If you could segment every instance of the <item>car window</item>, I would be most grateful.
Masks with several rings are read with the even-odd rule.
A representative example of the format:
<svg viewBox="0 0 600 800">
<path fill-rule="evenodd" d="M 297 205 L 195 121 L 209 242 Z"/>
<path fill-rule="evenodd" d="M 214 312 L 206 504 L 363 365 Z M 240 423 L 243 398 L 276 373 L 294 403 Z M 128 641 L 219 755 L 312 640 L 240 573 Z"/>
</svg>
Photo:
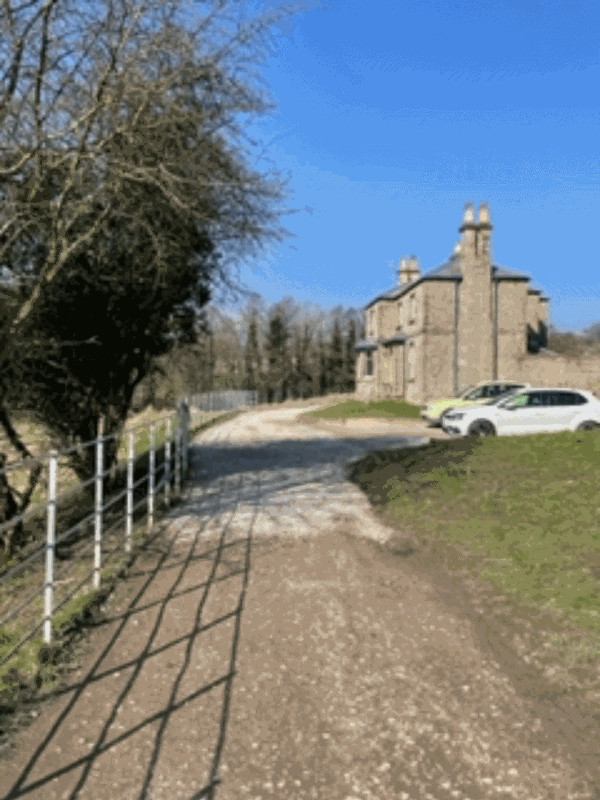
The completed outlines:
<svg viewBox="0 0 600 800">
<path fill-rule="evenodd" d="M 553 393 L 549 392 L 530 392 L 529 395 L 529 406 L 553 406 Z"/>
<path fill-rule="evenodd" d="M 540 406 L 544 405 L 544 399 L 542 394 L 536 393 L 531 393 L 528 397 L 528 401 L 527 406 Z"/>
<path fill-rule="evenodd" d="M 529 399 L 529 394 L 520 394 L 512 397 L 507 400 L 503 401 L 502 405 L 507 408 L 514 408 L 523 407 L 528 405 Z"/>
<path fill-rule="evenodd" d="M 490 404 L 503 405 L 517 392 L 520 390 L 518 389 L 511 389 L 507 390 L 493 399 Z"/>
<path fill-rule="evenodd" d="M 481 399 L 487 395 L 482 394 L 487 387 L 477 387 L 469 392 L 463 395 L 463 399 L 468 400 L 476 400 Z"/>
<path fill-rule="evenodd" d="M 572 406 L 581 405 L 587 402 L 586 398 L 580 394 L 575 392 L 556 392 L 558 404 L 565 406 Z"/>
</svg>

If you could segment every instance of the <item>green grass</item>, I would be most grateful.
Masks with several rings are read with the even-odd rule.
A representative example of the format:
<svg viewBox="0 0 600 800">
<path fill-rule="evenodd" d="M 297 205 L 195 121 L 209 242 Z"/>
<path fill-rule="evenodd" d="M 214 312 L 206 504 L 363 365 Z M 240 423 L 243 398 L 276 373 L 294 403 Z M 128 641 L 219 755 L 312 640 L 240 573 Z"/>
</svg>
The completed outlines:
<svg viewBox="0 0 600 800">
<path fill-rule="evenodd" d="M 376 417 L 393 418 L 420 418 L 420 407 L 405 402 L 401 400 L 388 399 L 376 401 L 366 402 L 351 400 L 324 408 L 309 412 L 305 416 L 320 418 Z"/>
<path fill-rule="evenodd" d="M 600 494 L 600 434 L 592 432 L 584 434 L 546 434 L 518 437 L 497 437 L 480 440 L 465 439 L 435 442 L 424 448 L 373 453 L 353 466 L 352 477 L 367 494 L 375 507 L 390 521 L 415 533 L 423 541 L 449 542 L 474 555 L 474 573 L 495 585 L 505 594 L 538 609 L 549 608 L 580 629 L 592 632 L 600 646 Z"/>
</svg>

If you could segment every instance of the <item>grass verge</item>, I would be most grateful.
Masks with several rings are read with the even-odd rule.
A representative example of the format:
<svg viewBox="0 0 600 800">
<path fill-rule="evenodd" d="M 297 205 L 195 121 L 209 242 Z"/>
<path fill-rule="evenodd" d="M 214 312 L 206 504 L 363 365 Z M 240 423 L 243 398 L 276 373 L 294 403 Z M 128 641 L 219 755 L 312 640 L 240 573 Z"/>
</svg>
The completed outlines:
<svg viewBox="0 0 600 800">
<path fill-rule="evenodd" d="M 554 621 L 553 633 L 544 644 L 548 674 L 571 673 L 581 667 L 594 668 L 600 688 L 600 552 L 600 434 L 593 432 L 577 434 L 568 433 L 437 441 L 418 449 L 374 452 L 352 465 L 350 478 L 364 490 L 376 510 L 400 532 L 408 533 L 421 548 L 436 547 L 446 560 L 449 549 L 459 556 L 453 565 L 456 572 L 466 564 L 469 579 L 492 586 L 500 596 L 531 610 L 532 617 L 540 614 Z"/>
<path fill-rule="evenodd" d="M 404 418 L 420 418 L 420 407 L 407 403 L 402 400 L 390 399 L 366 402 L 354 399 L 309 412 L 303 416 L 328 419 L 337 418 L 361 417 Z"/>
</svg>

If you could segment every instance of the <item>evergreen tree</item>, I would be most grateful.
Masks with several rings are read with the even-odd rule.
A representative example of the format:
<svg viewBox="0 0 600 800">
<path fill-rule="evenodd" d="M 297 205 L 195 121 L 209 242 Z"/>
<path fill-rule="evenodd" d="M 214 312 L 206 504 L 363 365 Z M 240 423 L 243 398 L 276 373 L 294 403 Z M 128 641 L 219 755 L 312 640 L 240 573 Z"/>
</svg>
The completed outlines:
<svg viewBox="0 0 600 800">
<path fill-rule="evenodd" d="M 356 343 L 356 323 L 354 319 L 349 319 L 346 339 L 345 344 L 345 362 L 344 366 L 345 378 L 345 391 L 354 392 L 356 385 L 355 379 L 356 355 L 354 348 Z"/>
<path fill-rule="evenodd" d="M 258 390 L 260 380 L 261 354 L 258 337 L 258 328 L 257 313 L 253 311 L 249 322 L 246 345 L 244 355 L 244 365 L 245 369 L 244 382 L 244 388 L 248 390 Z"/>
<path fill-rule="evenodd" d="M 284 401 L 289 383 L 290 364 L 287 345 L 289 337 L 289 332 L 282 311 L 276 307 L 270 319 L 266 346 L 268 366 L 267 385 L 267 402 Z"/>
<path fill-rule="evenodd" d="M 317 335 L 316 357 L 317 367 L 317 380 L 318 394 L 322 396 L 326 395 L 328 386 L 328 361 L 326 349 L 321 331 L 319 331 Z"/>
<path fill-rule="evenodd" d="M 314 392 L 312 376 L 310 372 L 310 362 L 312 340 L 310 324 L 304 323 L 303 330 L 297 329 L 296 334 L 295 371 L 297 383 L 296 384 L 299 397 L 303 399 L 312 396 Z"/>
<path fill-rule="evenodd" d="M 336 316 L 333 323 L 333 326 L 328 363 L 328 387 L 329 391 L 338 392 L 343 392 L 345 387 L 344 374 L 344 348 L 339 320 Z"/>
</svg>

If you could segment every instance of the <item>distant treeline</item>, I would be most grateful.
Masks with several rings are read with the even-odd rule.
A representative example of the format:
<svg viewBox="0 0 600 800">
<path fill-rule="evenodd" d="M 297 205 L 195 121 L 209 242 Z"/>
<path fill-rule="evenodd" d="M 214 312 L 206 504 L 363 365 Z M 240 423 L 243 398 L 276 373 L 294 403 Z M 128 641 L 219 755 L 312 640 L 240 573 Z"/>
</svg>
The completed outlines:
<svg viewBox="0 0 600 800">
<path fill-rule="evenodd" d="M 362 325 L 363 310 L 341 306 L 326 310 L 312 303 L 301 304 L 289 296 L 269 306 L 264 300 L 254 298 L 235 314 L 226 314 L 211 305 L 206 309 L 194 342 L 180 345 L 158 364 L 154 372 L 139 388 L 134 405 L 140 409 L 150 403 L 158 407 L 171 405 L 177 396 L 226 389 L 246 389 L 258 391 L 259 402 L 279 402 L 286 399 L 307 398 L 335 392 L 353 392 L 355 388 L 355 343 L 365 334 Z"/>
</svg>

